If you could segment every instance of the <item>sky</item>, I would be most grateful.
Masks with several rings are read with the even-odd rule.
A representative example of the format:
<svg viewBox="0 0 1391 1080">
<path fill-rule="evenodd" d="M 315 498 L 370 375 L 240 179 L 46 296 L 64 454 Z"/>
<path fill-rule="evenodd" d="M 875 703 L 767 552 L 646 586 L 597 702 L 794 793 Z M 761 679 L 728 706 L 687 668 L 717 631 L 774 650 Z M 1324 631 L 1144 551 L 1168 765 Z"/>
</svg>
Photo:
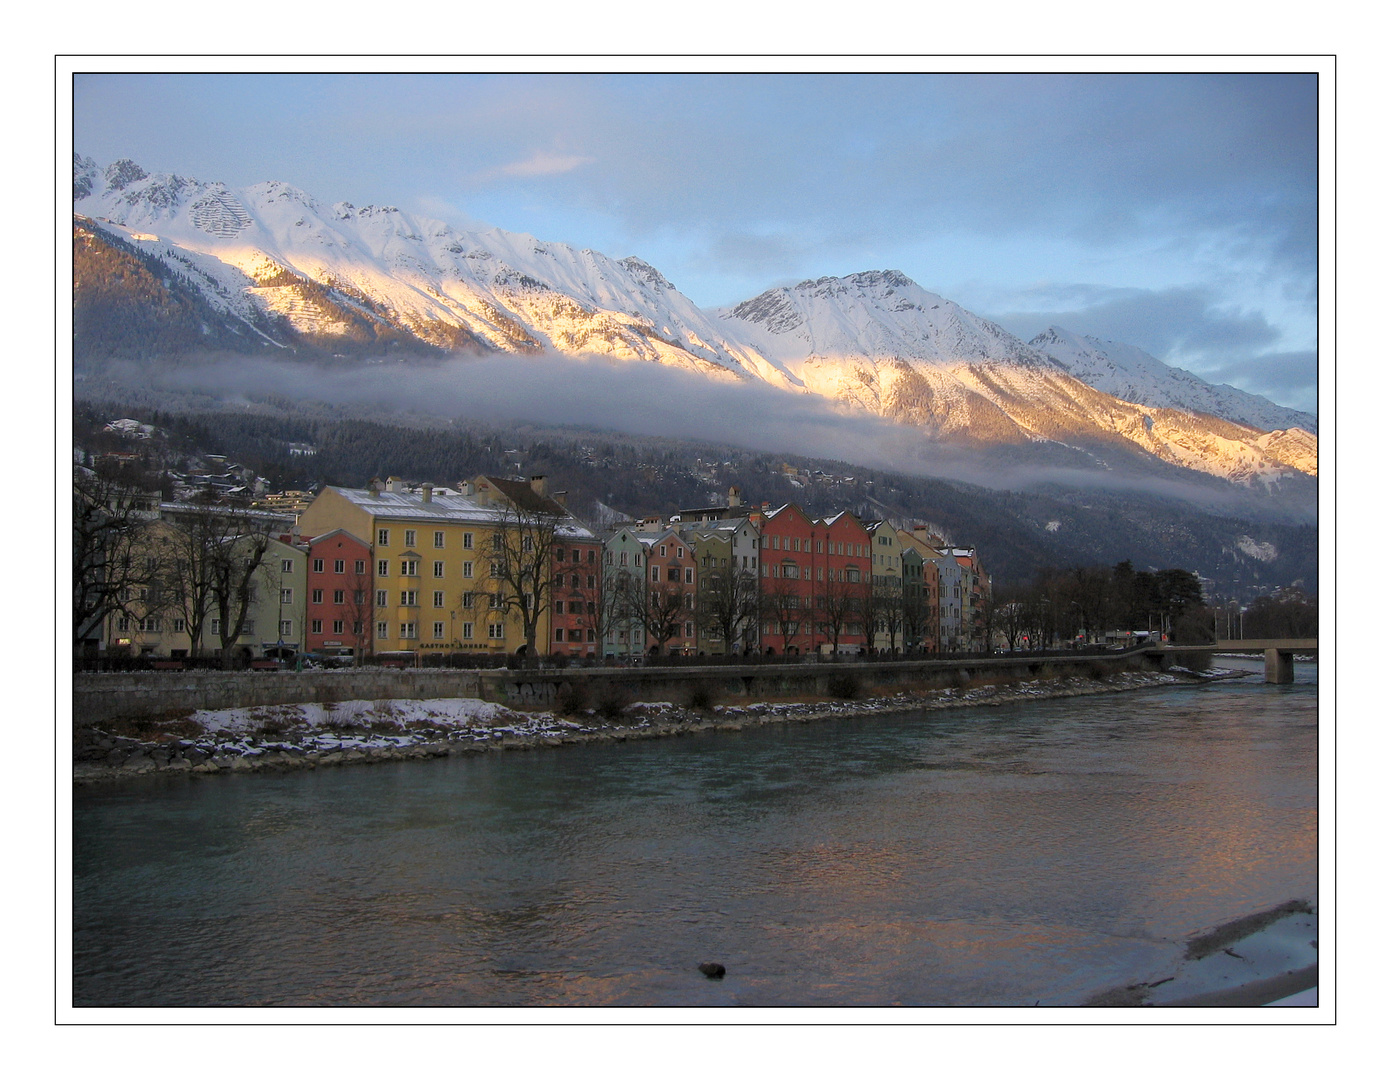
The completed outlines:
<svg viewBox="0 0 1391 1080">
<path fill-rule="evenodd" d="M 146 169 L 241 185 L 285 180 L 328 203 L 387 204 L 466 228 L 495 226 L 620 257 L 639 255 L 703 308 L 735 304 L 773 286 L 873 269 L 893 269 L 1027 339 L 1051 325 L 1140 347 L 1167 362 L 1297 408 L 1317 412 L 1318 76 L 1311 74 L 741 74 L 663 75 L 112 74 L 77 74 L 73 86 L 73 148 L 103 164 L 127 156 Z"/>
</svg>

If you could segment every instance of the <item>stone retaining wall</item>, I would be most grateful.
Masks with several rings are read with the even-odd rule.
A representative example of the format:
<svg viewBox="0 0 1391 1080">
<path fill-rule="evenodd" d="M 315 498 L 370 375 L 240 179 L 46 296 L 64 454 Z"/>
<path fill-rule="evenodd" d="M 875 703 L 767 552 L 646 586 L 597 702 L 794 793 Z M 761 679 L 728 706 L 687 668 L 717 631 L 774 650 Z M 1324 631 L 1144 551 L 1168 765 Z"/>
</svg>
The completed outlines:
<svg viewBox="0 0 1391 1080">
<path fill-rule="evenodd" d="M 157 717 L 206 709 L 353 700 L 479 698 L 519 708 L 550 708 L 564 691 L 598 705 L 606 698 L 687 703 L 700 692 L 717 702 L 799 696 L 837 697 L 891 691 L 896 687 L 947 688 L 980 679 L 1016 680 L 1158 668 L 1162 663 L 1139 652 L 1099 656 L 1030 658 L 1003 656 L 966 660 L 930 660 L 859 663 L 797 663 L 770 665 L 516 670 L 368 669 L 308 672 L 232 672 L 204 671 L 74 675 L 73 719 L 76 726 L 88 726 L 117 718 Z"/>
</svg>

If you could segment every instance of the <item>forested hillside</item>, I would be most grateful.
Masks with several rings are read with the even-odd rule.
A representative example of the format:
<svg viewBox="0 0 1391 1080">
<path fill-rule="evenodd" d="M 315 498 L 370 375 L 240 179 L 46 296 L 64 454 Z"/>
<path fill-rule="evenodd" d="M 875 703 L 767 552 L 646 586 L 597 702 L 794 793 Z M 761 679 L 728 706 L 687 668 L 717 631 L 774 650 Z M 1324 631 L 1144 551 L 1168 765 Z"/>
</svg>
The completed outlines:
<svg viewBox="0 0 1391 1080">
<path fill-rule="evenodd" d="M 889 473 L 833 461 L 767 454 L 730 447 L 575 429 L 465 425 L 421 418 L 364 419 L 327 406 L 308 406 L 269 398 L 255 405 L 229 409 L 158 406 L 127 400 L 78 401 L 75 416 L 75 442 L 94 445 L 105 422 L 125 416 L 156 426 L 158 436 L 138 446 L 157 468 L 159 455 L 222 454 L 266 477 L 273 490 L 312 489 L 327 484 L 362 486 L 376 476 L 451 485 L 479 474 L 548 476 L 552 490 L 566 490 L 572 511 L 596 524 L 611 510 L 626 516 L 673 515 L 683 508 L 724 503 L 730 486 L 739 486 L 746 505 L 797 503 L 814 515 L 848 509 L 867 521 L 886 517 L 901 524 L 929 523 L 955 544 L 979 547 L 984 564 L 999 583 L 1030 580 L 1046 568 L 1133 562 L 1137 568 L 1187 567 L 1212 580 L 1219 595 L 1239 595 L 1300 582 L 1309 593 L 1317 590 L 1317 528 L 1266 523 L 1203 514 L 1182 503 L 1099 492 L 1024 493 L 995 491 L 947 481 Z M 293 454 L 290 445 L 314 450 L 312 454 Z"/>
</svg>

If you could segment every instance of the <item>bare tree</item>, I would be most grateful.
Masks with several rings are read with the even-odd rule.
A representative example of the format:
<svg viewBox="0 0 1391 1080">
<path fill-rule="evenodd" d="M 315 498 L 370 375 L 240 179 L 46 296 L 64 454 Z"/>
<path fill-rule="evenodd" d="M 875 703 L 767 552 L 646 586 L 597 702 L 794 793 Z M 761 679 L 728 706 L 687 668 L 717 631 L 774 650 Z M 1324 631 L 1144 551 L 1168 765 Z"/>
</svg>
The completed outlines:
<svg viewBox="0 0 1391 1080">
<path fill-rule="evenodd" d="M 833 575 L 826 583 L 817 601 L 817 626 L 829 640 L 833 654 L 838 653 L 841 638 L 846 634 L 852 621 L 865 615 L 863 599 L 866 589 L 865 583 L 839 579 Z"/>
<path fill-rule="evenodd" d="M 790 648 L 795 647 L 795 641 L 800 636 L 804 609 L 798 587 L 793 579 L 779 577 L 767 579 L 765 588 L 761 590 L 760 599 L 761 617 L 771 621 L 776 635 L 781 638 L 783 654 L 787 654 Z M 810 627 L 813 620 L 811 613 L 807 611 L 807 620 Z"/>
<path fill-rule="evenodd" d="M 672 638 L 680 635 L 681 627 L 687 616 L 686 595 L 681 589 L 657 583 L 649 583 L 638 577 L 629 577 L 625 608 L 630 617 L 640 622 L 647 637 L 654 642 L 652 650 L 655 655 L 661 655 Z"/>
<path fill-rule="evenodd" d="M 344 601 L 337 606 L 337 611 L 352 632 L 355 664 L 360 665 L 369 647 L 369 643 L 375 639 L 372 625 L 375 608 L 373 590 L 374 581 L 363 560 L 363 571 L 355 571 L 344 591 Z"/>
<path fill-rule="evenodd" d="M 904 627 L 904 590 L 901 581 L 885 577 L 873 583 L 868 599 L 868 620 L 873 636 L 883 632 L 887 637 L 890 654 L 897 654 L 899 639 Z"/>
<path fill-rule="evenodd" d="M 233 649 L 257 595 L 257 585 L 268 591 L 276 586 L 276 580 L 263 561 L 270 539 L 269 526 L 253 526 L 249 520 L 242 523 L 249 529 L 231 536 L 213 550 L 210 562 L 212 607 L 219 619 L 219 635 L 223 668 L 233 668 L 237 662 Z M 229 522 L 229 527 L 235 529 L 236 522 Z"/>
<path fill-rule="evenodd" d="M 596 652 L 602 657 L 606 639 L 619 625 L 628 620 L 628 605 L 631 588 L 627 570 L 618 573 L 606 572 L 601 575 L 598 585 L 584 602 L 585 608 L 580 620 L 581 626 L 592 634 L 597 644 Z"/>
<path fill-rule="evenodd" d="M 723 643 L 726 655 L 732 655 L 738 642 L 746 642 L 753 636 L 750 632 L 757 624 L 759 616 L 758 579 L 748 570 L 731 566 L 706 570 L 701 576 L 698 602 L 702 627 L 714 630 Z"/>
<path fill-rule="evenodd" d="M 209 508 L 195 513 L 181 514 L 177 522 L 165 522 L 160 532 L 161 562 L 164 589 L 169 606 L 181 616 L 190 639 L 190 656 L 202 656 L 204 628 L 213 611 L 213 566 L 219 547 L 228 540 L 228 522 Z"/>
<path fill-rule="evenodd" d="M 132 603 L 143 592 L 158 588 L 162 569 L 157 548 L 151 542 L 152 505 L 158 499 L 89 468 L 75 467 L 73 477 L 73 648 L 90 638 L 109 616 L 120 613 L 135 617 Z"/>
<path fill-rule="evenodd" d="M 552 608 L 552 567 L 557 544 L 563 541 L 561 530 L 569 519 L 563 509 L 549 500 L 528 506 L 511 499 L 506 505 L 499 530 L 494 532 L 490 558 L 493 575 L 503 585 L 497 595 L 497 606 L 516 617 L 522 625 L 527 655 L 535 656 L 538 627 L 544 614 Z"/>
</svg>

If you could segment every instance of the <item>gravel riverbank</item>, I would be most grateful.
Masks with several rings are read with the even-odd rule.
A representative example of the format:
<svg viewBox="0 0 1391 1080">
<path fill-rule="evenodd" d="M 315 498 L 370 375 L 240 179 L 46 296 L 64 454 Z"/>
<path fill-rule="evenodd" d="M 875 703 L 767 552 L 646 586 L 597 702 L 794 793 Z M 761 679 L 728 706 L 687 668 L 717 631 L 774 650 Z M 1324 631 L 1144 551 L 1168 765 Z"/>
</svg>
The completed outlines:
<svg viewBox="0 0 1391 1080">
<path fill-rule="evenodd" d="M 173 774 L 195 778 L 232 773 L 335 767 L 488 752 L 521 751 L 597 742 L 603 743 L 743 730 L 749 726 L 987 705 L 1125 691 L 1242 677 L 1251 673 L 1216 668 L 1200 673 L 1177 668 L 1164 672 L 1128 672 L 1097 678 L 1081 676 L 838 700 L 782 701 L 694 708 L 667 702 L 639 702 L 605 711 L 580 710 L 568 716 L 553 712 L 523 712 L 475 699 L 355 701 L 198 711 L 186 715 L 74 728 L 73 777 L 75 784 L 113 783 Z"/>
</svg>

